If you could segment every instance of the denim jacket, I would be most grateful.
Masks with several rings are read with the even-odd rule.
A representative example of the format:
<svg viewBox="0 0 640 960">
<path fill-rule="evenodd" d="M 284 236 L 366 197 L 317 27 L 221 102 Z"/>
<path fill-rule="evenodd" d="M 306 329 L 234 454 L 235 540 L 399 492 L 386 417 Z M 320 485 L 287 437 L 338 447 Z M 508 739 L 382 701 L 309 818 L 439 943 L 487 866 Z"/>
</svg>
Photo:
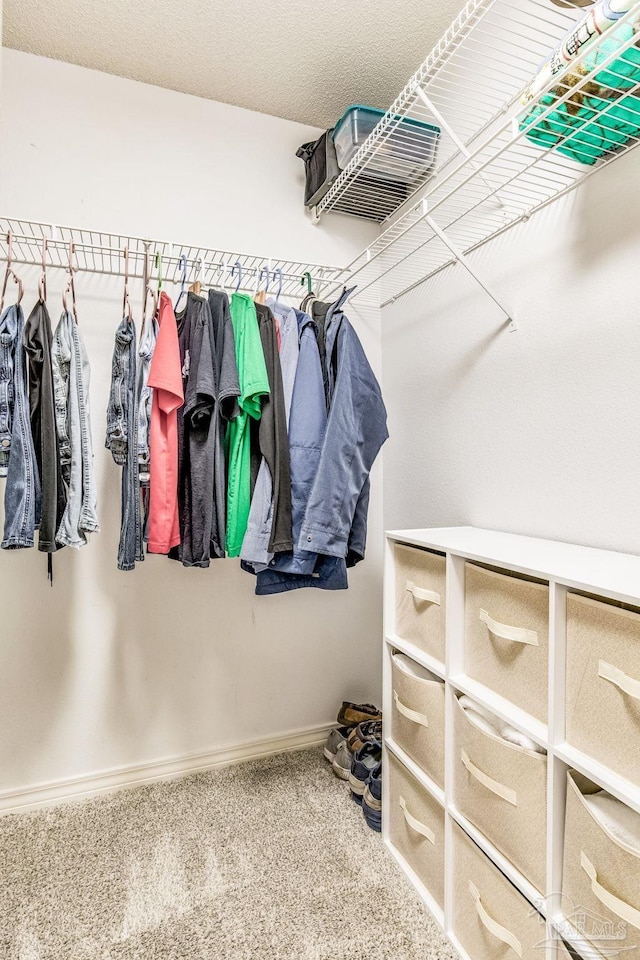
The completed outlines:
<svg viewBox="0 0 640 960">
<path fill-rule="evenodd" d="M 50 317 L 45 302 L 38 300 L 25 323 L 23 342 L 28 368 L 29 399 L 31 430 L 37 467 L 42 489 L 42 507 L 38 529 L 38 550 L 51 554 L 58 549 L 55 537 L 66 506 L 66 494 L 60 464 L 55 418 L 54 390 L 51 363 L 51 349 L 52 337 Z"/>
<path fill-rule="evenodd" d="M 34 543 L 34 530 L 41 513 L 41 490 L 31 430 L 27 389 L 27 373 L 23 345 L 24 317 L 21 305 L 15 304 L 5 309 L 0 317 L 0 475 L 6 477 L 4 504 L 5 508 L 4 531 L 1 547 L 5 549 L 32 547 Z"/>
<path fill-rule="evenodd" d="M 155 318 L 150 318 L 146 325 L 139 345 L 136 393 L 137 415 L 137 439 L 139 474 L 140 483 L 148 485 L 149 480 L 150 442 L 150 424 L 153 390 L 148 384 L 149 371 L 157 338 L 158 326 Z"/>
<path fill-rule="evenodd" d="M 304 314 L 298 314 L 300 329 L 300 354 L 294 389 L 289 431 L 292 475 L 294 552 L 276 555 L 268 569 L 258 574 L 256 594 L 270 594 L 303 587 L 342 589 L 347 587 L 346 568 L 363 559 L 365 552 L 370 469 L 387 436 L 386 413 L 379 386 L 354 330 L 342 311 L 349 290 L 327 311 L 322 340 L 326 347 L 326 367 L 323 372 L 313 321 Z M 328 418 L 324 402 L 325 386 L 329 405 Z"/>
<path fill-rule="evenodd" d="M 68 491 L 66 507 L 56 537 L 58 543 L 74 547 L 83 547 L 88 541 L 88 534 L 99 530 L 96 512 L 96 485 L 94 471 L 89 405 L 90 365 L 74 316 L 65 310 L 61 317 L 53 337 L 52 348 L 52 366 L 56 419 L 62 470 Z"/>
<path fill-rule="evenodd" d="M 138 439 L 139 421 L 136 400 L 136 329 L 132 319 L 124 317 L 116 331 L 112 363 L 112 375 L 107 413 L 106 448 L 110 450 L 115 463 L 122 467 L 121 484 L 121 524 L 117 563 L 118 569 L 125 571 L 134 570 L 135 562 L 144 560 L 139 480 Z"/>
</svg>

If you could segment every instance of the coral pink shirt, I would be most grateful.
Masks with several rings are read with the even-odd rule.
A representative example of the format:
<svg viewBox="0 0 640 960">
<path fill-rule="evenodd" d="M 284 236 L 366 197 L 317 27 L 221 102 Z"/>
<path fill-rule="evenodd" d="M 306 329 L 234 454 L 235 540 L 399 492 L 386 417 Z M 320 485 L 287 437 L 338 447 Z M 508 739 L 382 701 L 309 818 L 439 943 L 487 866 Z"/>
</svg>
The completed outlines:
<svg viewBox="0 0 640 960">
<path fill-rule="evenodd" d="M 150 429 L 150 487 L 148 552 L 168 555 L 169 550 L 180 543 L 178 504 L 178 450 L 177 411 L 184 403 L 177 325 L 172 303 L 166 293 L 161 293 L 158 318 L 159 330 L 150 368 L 148 383 L 153 389 Z"/>
</svg>

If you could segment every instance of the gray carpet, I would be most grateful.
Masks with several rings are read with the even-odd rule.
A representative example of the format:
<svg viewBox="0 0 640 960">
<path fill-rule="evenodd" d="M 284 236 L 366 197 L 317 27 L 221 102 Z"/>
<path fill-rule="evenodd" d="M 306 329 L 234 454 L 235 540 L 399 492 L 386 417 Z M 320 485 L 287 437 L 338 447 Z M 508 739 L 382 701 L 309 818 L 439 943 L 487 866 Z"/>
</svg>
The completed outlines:
<svg viewBox="0 0 640 960">
<path fill-rule="evenodd" d="M 366 825 L 345 784 L 335 778 L 316 748 L 21 815 L 0 817 L 0 955 L 3 960 L 236 960 L 453 960 L 455 956 L 379 839 Z"/>
</svg>

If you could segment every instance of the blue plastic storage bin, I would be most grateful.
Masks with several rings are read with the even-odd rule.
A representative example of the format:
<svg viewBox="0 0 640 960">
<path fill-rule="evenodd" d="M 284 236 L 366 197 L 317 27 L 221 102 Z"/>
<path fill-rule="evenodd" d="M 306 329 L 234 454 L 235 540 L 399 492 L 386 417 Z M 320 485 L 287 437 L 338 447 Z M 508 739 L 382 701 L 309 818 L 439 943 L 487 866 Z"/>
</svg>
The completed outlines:
<svg viewBox="0 0 640 960">
<path fill-rule="evenodd" d="M 367 169 L 368 175 L 382 179 L 408 182 L 423 174 L 433 163 L 440 133 L 440 127 L 407 117 L 402 119 L 377 150 L 375 157 Z M 344 169 L 384 115 L 384 111 L 361 105 L 353 105 L 347 109 L 336 125 L 333 134 L 339 168 Z"/>
</svg>

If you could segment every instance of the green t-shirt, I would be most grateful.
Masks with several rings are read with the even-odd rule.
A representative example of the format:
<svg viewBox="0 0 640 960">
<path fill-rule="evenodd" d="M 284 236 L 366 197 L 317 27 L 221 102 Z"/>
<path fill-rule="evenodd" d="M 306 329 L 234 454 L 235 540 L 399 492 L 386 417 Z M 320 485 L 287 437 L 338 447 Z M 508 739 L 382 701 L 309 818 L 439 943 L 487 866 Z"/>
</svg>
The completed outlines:
<svg viewBox="0 0 640 960">
<path fill-rule="evenodd" d="M 240 553 L 249 517 L 251 493 L 250 418 L 259 420 L 261 415 L 261 397 L 269 394 L 269 384 L 254 302 L 247 294 L 234 293 L 231 299 L 230 309 L 233 328 L 240 389 L 239 402 L 240 414 L 229 422 L 226 439 L 228 463 L 226 550 L 229 557 L 237 557 Z"/>
</svg>

